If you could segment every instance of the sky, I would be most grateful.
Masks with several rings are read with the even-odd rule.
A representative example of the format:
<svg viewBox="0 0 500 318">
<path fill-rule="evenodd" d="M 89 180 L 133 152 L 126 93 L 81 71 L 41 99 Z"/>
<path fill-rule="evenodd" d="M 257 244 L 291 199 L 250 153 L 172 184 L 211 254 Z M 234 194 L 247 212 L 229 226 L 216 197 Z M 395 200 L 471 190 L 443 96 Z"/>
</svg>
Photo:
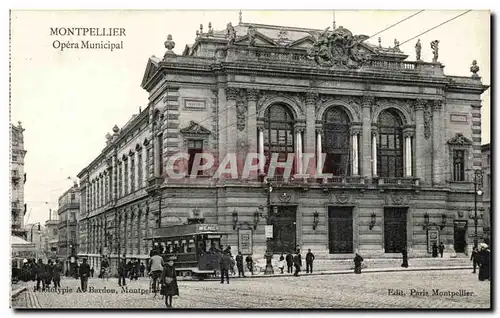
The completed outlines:
<svg viewBox="0 0 500 318">
<path fill-rule="evenodd" d="M 209 21 L 215 30 L 223 30 L 228 22 L 238 23 L 238 11 L 142 11 L 13 11 L 11 17 L 11 119 L 12 123 L 23 122 L 26 153 L 25 170 L 28 177 L 25 186 L 25 197 L 29 213 L 29 223 L 48 220 L 49 209 L 57 209 L 57 198 L 74 183 L 77 174 L 97 156 L 105 146 L 105 136 L 115 124 L 121 127 L 142 107 L 146 107 L 148 94 L 140 86 L 148 58 L 153 55 L 162 57 L 165 52 L 164 42 L 170 33 L 176 44 L 173 52 L 181 54 L 186 44 L 192 44 L 201 23 L 207 31 Z M 486 11 L 472 11 L 419 37 L 422 43 L 422 60 L 432 61 L 431 40 L 439 40 L 439 59 L 445 66 L 444 70 L 447 75 L 470 76 L 471 60 L 477 60 L 483 84 L 490 85 L 490 13 Z M 101 50 L 59 50 L 52 47 L 55 40 L 65 41 L 67 37 L 50 36 L 50 28 L 68 26 L 125 28 L 124 49 L 112 52 Z M 333 23 L 333 11 L 242 11 L 243 22 L 325 29 Z M 372 35 L 418 11 L 335 11 L 336 25 L 350 29 L 355 34 Z M 393 46 L 395 38 L 401 43 L 465 11 L 425 11 L 369 40 L 374 45 L 380 35 L 383 46 Z M 490 142 L 490 103 L 490 89 L 482 97 L 483 143 Z M 415 60 L 415 39 L 401 46 L 410 61 Z"/>
</svg>

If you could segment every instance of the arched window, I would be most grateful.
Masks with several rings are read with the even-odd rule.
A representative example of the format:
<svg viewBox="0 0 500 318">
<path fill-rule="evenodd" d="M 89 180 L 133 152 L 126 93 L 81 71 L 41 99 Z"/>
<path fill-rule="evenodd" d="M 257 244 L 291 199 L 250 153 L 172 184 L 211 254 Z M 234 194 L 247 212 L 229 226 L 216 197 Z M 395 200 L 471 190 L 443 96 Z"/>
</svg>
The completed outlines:
<svg viewBox="0 0 500 318">
<path fill-rule="evenodd" d="M 330 173 L 336 176 L 341 176 L 350 174 L 350 128 L 351 124 L 348 116 L 343 109 L 336 107 L 330 107 L 325 113 L 323 117 L 323 123 L 324 139 L 322 152 L 326 155 L 326 157 L 323 168 L 323 173 Z"/>
<path fill-rule="evenodd" d="M 265 113 L 264 124 L 264 153 L 266 158 L 265 173 L 267 172 L 271 157 L 271 154 L 278 153 L 278 161 L 282 162 L 286 161 L 289 153 L 294 153 L 295 147 L 293 131 L 295 121 L 288 107 L 281 104 L 274 104 L 267 109 Z M 275 174 L 276 175 L 282 175 L 285 169 L 281 168 L 277 168 Z M 292 168 L 292 176 L 294 173 L 294 168 Z"/>
<path fill-rule="evenodd" d="M 399 115 L 393 110 L 385 110 L 379 115 L 378 122 L 378 133 L 377 156 L 377 170 L 380 177 L 403 177 L 403 123 Z"/>
</svg>

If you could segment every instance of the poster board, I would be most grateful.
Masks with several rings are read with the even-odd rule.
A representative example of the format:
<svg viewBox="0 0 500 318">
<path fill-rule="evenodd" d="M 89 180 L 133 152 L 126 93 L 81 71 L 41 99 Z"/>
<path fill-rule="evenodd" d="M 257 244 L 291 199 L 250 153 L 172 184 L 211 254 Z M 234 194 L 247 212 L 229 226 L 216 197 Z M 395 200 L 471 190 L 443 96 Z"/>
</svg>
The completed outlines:
<svg viewBox="0 0 500 318">
<path fill-rule="evenodd" d="M 240 228 L 238 231 L 238 251 L 242 253 L 244 255 L 249 255 L 253 254 L 253 240 L 252 229 L 248 228 Z"/>
</svg>

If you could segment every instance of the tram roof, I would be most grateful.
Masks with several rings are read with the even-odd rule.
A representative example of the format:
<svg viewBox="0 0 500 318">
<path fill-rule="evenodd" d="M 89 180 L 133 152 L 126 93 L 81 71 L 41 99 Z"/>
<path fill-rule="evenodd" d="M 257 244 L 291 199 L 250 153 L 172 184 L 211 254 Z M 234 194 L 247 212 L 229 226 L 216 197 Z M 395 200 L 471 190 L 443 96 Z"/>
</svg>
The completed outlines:
<svg viewBox="0 0 500 318">
<path fill-rule="evenodd" d="M 165 227 L 152 229 L 152 235 L 146 239 L 148 240 L 160 238 L 170 238 L 187 236 L 191 236 L 207 234 L 228 234 L 224 232 L 221 232 L 218 224 L 184 224 L 180 225 L 176 225 Z"/>
</svg>

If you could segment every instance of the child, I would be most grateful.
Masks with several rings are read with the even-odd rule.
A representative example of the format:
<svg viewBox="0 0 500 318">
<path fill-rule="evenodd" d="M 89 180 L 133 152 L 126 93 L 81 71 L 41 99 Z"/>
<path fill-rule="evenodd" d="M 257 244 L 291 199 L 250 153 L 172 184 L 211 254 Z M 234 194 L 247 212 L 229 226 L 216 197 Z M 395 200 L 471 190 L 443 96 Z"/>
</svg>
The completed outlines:
<svg viewBox="0 0 500 318">
<path fill-rule="evenodd" d="M 279 261 L 278 267 L 281 271 L 281 275 L 282 274 L 284 273 L 285 261 L 283 254 L 281 254 Z"/>
</svg>

